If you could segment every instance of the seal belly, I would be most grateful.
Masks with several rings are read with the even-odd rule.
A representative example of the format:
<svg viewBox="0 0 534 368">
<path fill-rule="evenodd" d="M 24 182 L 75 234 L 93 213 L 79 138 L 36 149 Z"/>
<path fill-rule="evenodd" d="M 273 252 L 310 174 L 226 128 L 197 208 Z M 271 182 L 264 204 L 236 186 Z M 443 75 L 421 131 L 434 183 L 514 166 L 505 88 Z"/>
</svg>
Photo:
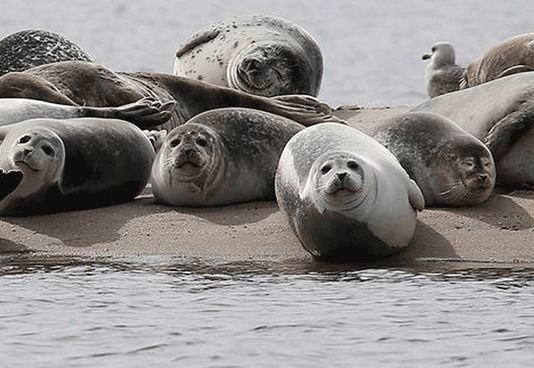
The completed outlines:
<svg viewBox="0 0 534 368">
<path fill-rule="evenodd" d="M 317 210 L 308 210 L 306 216 L 297 216 L 295 221 L 296 233 L 302 245 L 306 249 L 317 259 L 329 261 L 365 262 L 384 258 L 400 251 L 405 247 L 397 247 L 391 246 L 384 242 L 371 231 L 366 223 L 350 218 L 348 218 L 338 213 L 329 212 L 325 214 L 320 214 Z M 325 222 L 325 216 L 329 218 Z"/>
</svg>

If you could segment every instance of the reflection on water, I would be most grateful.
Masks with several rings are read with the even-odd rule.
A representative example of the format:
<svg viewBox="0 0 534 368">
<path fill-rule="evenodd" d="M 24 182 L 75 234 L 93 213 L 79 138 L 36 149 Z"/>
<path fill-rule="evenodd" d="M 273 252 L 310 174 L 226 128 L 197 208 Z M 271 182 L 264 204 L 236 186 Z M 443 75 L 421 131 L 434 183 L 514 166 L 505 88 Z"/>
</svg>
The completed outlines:
<svg viewBox="0 0 534 368">
<path fill-rule="evenodd" d="M 71 367 L 118 366 L 259 366 L 353 366 L 424 367 L 434 366 L 525 367 L 532 362 L 534 340 L 534 269 L 477 268 L 470 270 L 457 270 L 433 265 L 427 269 L 358 268 L 349 265 L 241 263 L 221 265 L 210 265 L 189 261 L 176 264 L 163 259 L 147 258 L 145 263 L 123 261 L 119 263 L 35 258 L 30 256 L 19 258 L 4 258 L 0 272 L 0 357 L 16 366 L 67 366 Z"/>
</svg>

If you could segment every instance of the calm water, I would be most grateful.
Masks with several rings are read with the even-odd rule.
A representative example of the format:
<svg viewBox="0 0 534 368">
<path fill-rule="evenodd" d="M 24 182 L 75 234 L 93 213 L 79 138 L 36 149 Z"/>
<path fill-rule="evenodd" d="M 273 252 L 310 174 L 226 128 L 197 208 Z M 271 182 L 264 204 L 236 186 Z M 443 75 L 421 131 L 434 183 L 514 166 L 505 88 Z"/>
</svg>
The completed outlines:
<svg viewBox="0 0 534 368">
<path fill-rule="evenodd" d="M 261 264 L 218 266 L 171 265 L 156 267 L 153 259 L 148 264 L 33 266 L 5 266 L 0 281 L 0 353 L 4 367 L 136 367 L 159 366 L 210 367 L 357 367 L 530 367 L 534 358 L 533 269 L 418 272 L 394 269 L 312 268 L 307 270 L 294 265 L 273 269 Z"/>
<path fill-rule="evenodd" d="M 2 367 L 136 367 L 159 366 L 216 367 L 288 366 L 297 367 L 530 367 L 534 359 L 534 269 L 438 270 L 358 269 L 354 267 L 329 267 L 292 264 L 285 265 L 251 264 L 211 266 L 148 258 L 116 263 L 71 263 L 52 259 L 17 260 L 15 256 L 1 256 L 0 261 L 0 359 Z M 25 28 L 41 28 L 59 32 L 86 49 L 101 62 L 116 70 L 171 71 L 174 50 L 190 33 L 235 14 L 262 13 L 280 16 L 302 25 L 317 39 L 324 53 L 326 70 L 320 97 L 334 106 L 350 104 L 378 106 L 416 103 L 424 100 L 424 63 L 420 58 L 436 40 L 449 40 L 456 46 L 458 64 L 464 64 L 480 55 L 488 47 L 512 35 L 532 31 L 533 0 L 498 2 L 466 0 L 432 1 L 295 1 L 281 0 L 215 1 L 49 0 L 1 0 L 0 37 Z"/>
</svg>

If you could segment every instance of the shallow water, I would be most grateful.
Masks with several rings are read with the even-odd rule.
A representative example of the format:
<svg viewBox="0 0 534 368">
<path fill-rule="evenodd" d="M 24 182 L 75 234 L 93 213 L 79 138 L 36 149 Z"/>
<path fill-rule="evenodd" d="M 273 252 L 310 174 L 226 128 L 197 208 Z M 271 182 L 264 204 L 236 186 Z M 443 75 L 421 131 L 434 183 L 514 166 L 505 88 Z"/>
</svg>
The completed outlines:
<svg viewBox="0 0 534 368">
<path fill-rule="evenodd" d="M 365 268 L 351 266 L 240 264 L 216 266 L 148 258 L 121 262 L 88 262 L 47 259 L 17 259 L 17 255 L 0 258 L 0 359 L 2 367 L 136 367 L 161 366 L 214 367 L 322 367 L 326 366 L 435 367 L 528 367 L 534 360 L 534 269 L 478 269 L 459 271 L 431 265 L 424 270 Z M 174 51 L 187 36 L 215 22 L 238 14 L 261 13 L 280 16 L 302 25 L 317 39 L 323 51 L 326 67 L 320 98 L 334 106 L 349 104 L 378 106 L 416 103 L 425 100 L 423 56 L 437 40 L 449 40 L 456 46 L 457 62 L 464 65 L 490 46 L 512 35 L 532 31 L 533 0 L 490 2 L 478 0 L 424 1 L 327 1 L 249 0 L 245 2 L 213 0 L 175 1 L 82 0 L 74 1 L 46 0 L 3 0 L 0 15 L 0 37 L 26 28 L 41 28 L 59 32 L 89 51 L 98 61 L 116 70 L 171 71 Z"/>
<path fill-rule="evenodd" d="M 0 355 L 9 366 L 56 367 L 127 367 L 165 366 L 210 367 L 326 367 L 382 366 L 386 367 L 531 367 L 534 352 L 534 269 L 490 269 L 421 271 L 397 269 L 361 269 L 345 266 L 310 266 L 306 268 L 295 265 L 273 268 L 265 264 L 204 265 L 161 263 L 149 259 L 146 263 L 96 264 L 79 264 L 18 266 L 16 261 L 0 269 Z"/>
</svg>

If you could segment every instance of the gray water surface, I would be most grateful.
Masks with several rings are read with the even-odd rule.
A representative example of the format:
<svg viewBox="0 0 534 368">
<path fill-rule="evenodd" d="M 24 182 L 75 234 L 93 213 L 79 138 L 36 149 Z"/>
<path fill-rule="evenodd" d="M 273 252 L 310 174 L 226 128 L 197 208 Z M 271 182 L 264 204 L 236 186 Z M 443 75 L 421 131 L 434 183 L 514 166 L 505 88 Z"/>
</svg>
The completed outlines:
<svg viewBox="0 0 534 368">
<path fill-rule="evenodd" d="M 176 366 L 191 367 L 530 367 L 534 353 L 534 269 L 490 269 L 422 271 L 321 265 L 302 267 L 289 264 L 282 268 L 256 263 L 211 266 L 187 264 L 124 263 L 87 263 L 18 265 L 14 259 L 0 268 L 0 352 L 4 367 L 118 367 Z"/>
</svg>

